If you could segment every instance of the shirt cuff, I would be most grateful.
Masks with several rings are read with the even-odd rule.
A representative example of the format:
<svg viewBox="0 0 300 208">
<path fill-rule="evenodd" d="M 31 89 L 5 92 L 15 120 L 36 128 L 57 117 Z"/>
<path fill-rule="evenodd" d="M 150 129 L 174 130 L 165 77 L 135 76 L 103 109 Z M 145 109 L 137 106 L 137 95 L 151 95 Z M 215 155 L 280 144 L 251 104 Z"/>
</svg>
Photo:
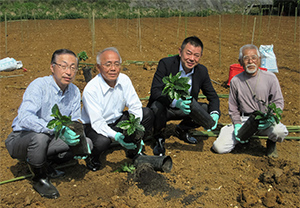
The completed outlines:
<svg viewBox="0 0 300 208">
<path fill-rule="evenodd" d="M 115 135 L 118 133 L 112 129 L 108 132 L 108 137 L 113 141 L 115 141 Z"/>
<path fill-rule="evenodd" d="M 176 106 L 176 104 L 177 100 L 175 98 L 170 105 L 170 107 L 175 108 Z"/>
<path fill-rule="evenodd" d="M 45 133 L 50 135 L 54 135 L 54 130 L 52 129 L 44 128 L 42 131 L 42 133 Z"/>
<path fill-rule="evenodd" d="M 214 111 L 210 112 L 210 115 L 214 114 L 218 114 L 219 116 L 219 112 L 217 111 Z"/>
</svg>

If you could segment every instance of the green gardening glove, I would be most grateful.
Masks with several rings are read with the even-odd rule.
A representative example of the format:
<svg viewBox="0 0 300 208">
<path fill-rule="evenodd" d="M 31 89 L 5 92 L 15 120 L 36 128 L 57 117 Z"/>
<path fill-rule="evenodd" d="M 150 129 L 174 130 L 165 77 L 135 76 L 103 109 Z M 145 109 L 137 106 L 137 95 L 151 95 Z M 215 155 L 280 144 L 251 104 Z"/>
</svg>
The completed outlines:
<svg viewBox="0 0 300 208">
<path fill-rule="evenodd" d="M 216 129 L 218 123 L 219 117 L 220 116 L 216 113 L 214 113 L 210 115 L 215 122 L 215 124 L 212 128 L 207 130 L 207 131 L 211 131 Z"/>
<path fill-rule="evenodd" d="M 141 139 L 140 146 L 138 153 L 139 155 L 141 153 L 144 145 L 143 139 L 142 141 Z"/>
<path fill-rule="evenodd" d="M 274 118 L 275 117 L 269 117 L 271 118 L 260 120 L 259 121 L 258 130 L 263 130 L 268 128 L 273 125 L 274 125 L 275 121 L 276 122 Z"/>
<path fill-rule="evenodd" d="M 76 133 L 69 128 L 70 127 L 65 126 L 64 125 L 59 133 L 59 138 L 63 140 L 66 144 L 70 146 L 74 146 L 78 144 L 80 141 L 81 140 L 76 138 L 80 137 L 80 135 L 76 135 Z"/>
<path fill-rule="evenodd" d="M 240 124 L 235 124 L 234 127 L 234 131 L 235 139 L 241 143 L 247 143 L 248 141 L 249 140 L 244 141 L 240 140 L 241 139 L 237 137 L 239 129 L 240 129 L 242 125 Z"/>
<path fill-rule="evenodd" d="M 192 97 L 190 96 L 187 100 L 183 100 L 181 99 L 177 100 L 175 106 L 180 109 L 185 113 L 183 114 L 188 114 L 186 115 L 190 114 L 191 110 L 190 109 L 190 105 L 189 105 L 191 102 L 190 98 L 191 99 Z"/>
<path fill-rule="evenodd" d="M 127 149 L 135 149 L 138 147 L 133 143 L 126 143 L 124 140 L 125 137 L 122 133 L 118 132 L 117 133 L 115 136 L 115 141 L 119 142 L 121 146 L 122 146 Z"/>
</svg>

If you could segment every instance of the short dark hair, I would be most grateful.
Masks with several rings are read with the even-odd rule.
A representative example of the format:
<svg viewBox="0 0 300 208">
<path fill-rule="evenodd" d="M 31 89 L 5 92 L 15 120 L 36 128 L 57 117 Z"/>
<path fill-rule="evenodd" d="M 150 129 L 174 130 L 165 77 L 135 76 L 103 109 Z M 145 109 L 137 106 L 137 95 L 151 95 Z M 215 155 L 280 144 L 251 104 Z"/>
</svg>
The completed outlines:
<svg viewBox="0 0 300 208">
<path fill-rule="evenodd" d="M 196 36 L 189 36 L 191 37 L 187 37 L 186 40 L 185 38 L 181 46 L 181 50 L 183 50 L 187 44 L 188 43 L 189 43 L 194 46 L 197 47 L 199 47 L 200 46 L 202 50 L 201 53 L 202 55 L 203 50 L 203 46 L 204 48 L 202 41 Z"/>
<path fill-rule="evenodd" d="M 56 56 L 64 54 L 68 54 L 72 55 L 76 58 L 77 62 L 77 66 L 78 65 L 78 61 L 79 61 L 75 53 L 72 51 L 68 49 L 59 49 L 55 51 L 52 56 L 51 60 L 51 64 L 55 64 L 54 63 L 56 60 Z"/>
</svg>

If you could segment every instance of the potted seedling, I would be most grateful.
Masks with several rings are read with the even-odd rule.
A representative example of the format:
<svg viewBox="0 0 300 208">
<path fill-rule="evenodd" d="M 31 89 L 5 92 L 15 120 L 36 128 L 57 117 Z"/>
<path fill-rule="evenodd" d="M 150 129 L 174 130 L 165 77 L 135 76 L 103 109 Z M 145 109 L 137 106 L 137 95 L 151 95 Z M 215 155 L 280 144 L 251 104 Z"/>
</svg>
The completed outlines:
<svg viewBox="0 0 300 208">
<path fill-rule="evenodd" d="M 125 137 L 124 141 L 128 143 L 133 143 L 137 145 L 137 148 L 134 150 L 127 151 L 127 155 L 128 154 L 136 155 L 138 152 L 142 144 L 141 143 L 142 139 L 144 135 L 145 130 L 144 126 L 140 124 L 140 118 L 138 117 L 136 118 L 134 114 L 129 114 L 128 118 L 129 119 L 120 121 L 116 126 L 117 127 L 123 130 L 123 134 Z"/>
<path fill-rule="evenodd" d="M 183 100 L 188 99 L 186 98 L 190 96 L 188 89 L 189 91 L 190 85 L 188 84 L 189 78 L 187 77 L 180 77 L 181 73 L 182 72 L 179 72 L 174 76 L 171 74 L 168 76 L 163 77 L 163 81 L 165 85 L 165 86 L 162 92 L 163 95 L 167 95 L 171 100 L 175 99 L 177 100 L 181 98 Z M 202 106 L 193 98 L 191 103 L 190 106 L 191 112 L 189 115 L 198 125 L 202 126 L 206 129 L 211 129 L 215 124 L 215 122 Z"/>
<path fill-rule="evenodd" d="M 77 55 L 79 59 L 79 61 L 83 61 L 81 60 L 86 61 L 88 58 L 87 53 L 84 51 L 82 51 L 77 54 Z"/>
<path fill-rule="evenodd" d="M 275 121 L 277 123 L 279 123 L 281 119 L 282 110 L 279 108 L 277 108 L 275 103 L 272 103 L 268 105 L 266 109 L 266 113 L 264 113 L 260 111 L 256 111 L 251 114 L 247 120 L 239 130 L 238 133 L 237 137 L 242 141 L 245 141 L 252 137 L 258 130 L 259 121 L 262 120 L 267 120 L 271 119 Z"/>
<path fill-rule="evenodd" d="M 82 51 L 77 54 L 79 60 L 79 64 L 83 64 L 85 66 L 82 69 L 83 73 L 86 83 L 88 83 L 92 78 L 91 67 L 88 67 L 88 64 L 84 63 L 82 63 L 82 61 L 86 61 L 88 58 L 87 53 L 84 51 Z"/>
<path fill-rule="evenodd" d="M 141 141 L 141 140 L 144 135 L 145 130 L 144 126 L 140 124 L 140 117 L 136 118 L 134 114 L 129 114 L 129 116 L 128 120 L 124 120 L 119 122 L 117 125 L 117 127 L 121 128 L 123 130 L 123 134 L 124 134 L 126 138 L 124 139 L 127 141 L 132 142 L 136 144 Z"/>
<path fill-rule="evenodd" d="M 52 114 L 51 116 L 55 118 L 51 120 L 47 123 L 47 128 L 51 129 L 55 129 L 55 138 L 57 139 L 60 133 L 62 133 L 63 135 L 65 129 L 61 127 L 65 126 L 69 127 L 72 130 L 78 135 L 79 135 L 80 142 L 75 146 L 70 146 L 71 151 L 72 151 L 75 156 L 85 156 L 89 154 L 90 154 L 90 152 L 87 145 L 86 137 L 84 133 L 83 124 L 77 121 L 73 121 L 71 120 L 71 116 L 66 116 L 61 114 L 57 105 L 56 103 L 52 108 Z"/>
<path fill-rule="evenodd" d="M 125 134 L 125 142 L 132 142 L 138 145 L 138 147 L 134 152 L 135 157 L 133 158 L 135 167 L 148 163 L 152 166 L 154 170 L 159 171 L 166 172 L 170 172 L 172 168 L 172 160 L 170 156 L 152 156 L 141 154 L 137 154 L 140 148 L 141 142 L 142 139 L 144 135 L 145 129 L 140 123 L 140 117 L 136 118 L 134 114 L 129 114 L 129 119 L 127 120 L 120 121 L 117 125 L 117 127 L 121 128 L 123 131 L 124 136 Z"/>
</svg>

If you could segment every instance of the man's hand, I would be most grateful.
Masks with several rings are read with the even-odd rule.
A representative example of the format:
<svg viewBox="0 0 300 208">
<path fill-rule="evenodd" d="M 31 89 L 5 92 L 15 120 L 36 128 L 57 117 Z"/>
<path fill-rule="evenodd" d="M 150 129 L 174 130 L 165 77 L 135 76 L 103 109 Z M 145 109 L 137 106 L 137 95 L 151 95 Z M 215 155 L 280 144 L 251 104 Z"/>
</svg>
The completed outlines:
<svg viewBox="0 0 300 208">
<path fill-rule="evenodd" d="M 188 113 L 189 115 L 191 111 L 190 109 L 190 105 L 192 96 L 190 96 L 187 100 L 183 100 L 181 99 L 177 100 L 176 104 L 174 105 L 178 108 L 181 109 L 184 113 L 188 115 Z"/>
<path fill-rule="evenodd" d="M 244 141 L 240 140 L 241 139 L 237 137 L 239 129 L 240 129 L 242 125 L 240 124 L 235 124 L 234 127 L 234 131 L 235 139 L 241 143 L 247 143 L 248 141 L 249 140 Z"/>
<path fill-rule="evenodd" d="M 220 116 L 216 113 L 214 113 L 210 115 L 215 122 L 215 124 L 212 128 L 207 130 L 207 131 L 211 131 L 216 129 L 218 123 L 219 117 Z"/>
<path fill-rule="evenodd" d="M 135 149 L 138 147 L 133 143 L 126 143 L 124 140 L 125 137 L 122 133 L 118 132 L 117 133 L 115 136 L 115 141 L 119 142 L 121 146 L 122 146 L 127 149 Z"/>
<path fill-rule="evenodd" d="M 76 160 L 81 159 L 85 160 L 88 156 L 89 155 L 87 155 L 83 156 L 74 156 L 74 159 L 78 159 Z M 88 154 L 91 154 L 91 151 L 88 143 L 87 142 Z"/>
<path fill-rule="evenodd" d="M 60 132 L 59 137 L 61 139 L 68 145 L 70 146 L 74 146 L 78 144 L 80 141 L 80 139 L 76 139 L 81 136 L 79 135 L 75 135 L 77 134 L 68 127 L 66 126 L 63 126 Z"/>
<path fill-rule="evenodd" d="M 234 133 L 236 137 L 238 134 L 238 132 L 242 125 L 240 124 L 235 124 L 234 127 Z"/>
<path fill-rule="evenodd" d="M 258 130 L 263 130 L 268 128 L 274 124 L 275 123 L 275 119 L 272 117 L 269 118 L 265 120 L 259 120 Z"/>
<path fill-rule="evenodd" d="M 140 146 L 138 153 L 139 155 L 141 153 L 144 145 L 143 139 L 142 141 L 141 139 Z"/>
</svg>

